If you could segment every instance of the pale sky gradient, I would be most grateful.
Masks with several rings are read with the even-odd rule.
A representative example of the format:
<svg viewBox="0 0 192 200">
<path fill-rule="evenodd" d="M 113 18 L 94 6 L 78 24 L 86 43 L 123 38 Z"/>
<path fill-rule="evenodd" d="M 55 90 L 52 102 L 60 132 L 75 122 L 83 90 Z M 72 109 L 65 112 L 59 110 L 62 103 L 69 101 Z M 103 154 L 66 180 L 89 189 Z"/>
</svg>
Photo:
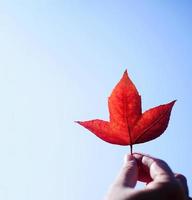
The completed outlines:
<svg viewBox="0 0 192 200">
<path fill-rule="evenodd" d="M 192 28 L 191 24 L 192 16 L 192 2 L 188 0 L 179 1 L 175 0 L 112 1 L 42 0 L 0 0 L 0 123 L 0 200 L 7 200 L 84 200 L 88 199 L 97 200 L 102 198 L 121 166 L 124 154 L 129 152 L 129 147 L 115 146 L 102 141 L 86 130 L 74 123 L 75 120 L 85 120 L 97 118 L 108 119 L 107 99 L 112 89 L 119 80 L 126 68 L 142 96 L 143 110 L 177 99 L 171 117 L 168 129 L 160 138 L 145 144 L 134 146 L 134 151 L 147 153 L 166 160 L 174 171 L 182 173 L 187 177 L 190 188 L 192 188 L 192 158 L 191 154 L 192 136 L 191 116 L 192 110 Z"/>
</svg>

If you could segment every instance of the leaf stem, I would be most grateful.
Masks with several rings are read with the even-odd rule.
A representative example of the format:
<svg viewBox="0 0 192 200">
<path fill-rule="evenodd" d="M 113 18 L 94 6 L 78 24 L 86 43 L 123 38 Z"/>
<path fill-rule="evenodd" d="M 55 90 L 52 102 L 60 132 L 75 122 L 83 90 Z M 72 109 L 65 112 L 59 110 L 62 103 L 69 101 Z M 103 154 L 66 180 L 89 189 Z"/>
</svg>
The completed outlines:
<svg viewBox="0 0 192 200">
<path fill-rule="evenodd" d="M 133 154 L 133 146 L 134 145 L 130 144 L 130 152 L 132 156 Z"/>
</svg>

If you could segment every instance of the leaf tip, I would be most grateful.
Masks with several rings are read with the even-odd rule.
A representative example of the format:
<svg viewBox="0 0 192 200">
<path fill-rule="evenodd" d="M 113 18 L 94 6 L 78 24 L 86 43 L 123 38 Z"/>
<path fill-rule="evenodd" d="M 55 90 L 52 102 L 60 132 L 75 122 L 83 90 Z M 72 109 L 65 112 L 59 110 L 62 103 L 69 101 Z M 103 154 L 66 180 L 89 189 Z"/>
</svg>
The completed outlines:
<svg viewBox="0 0 192 200">
<path fill-rule="evenodd" d="M 178 100 L 174 100 L 170 102 L 170 105 L 173 106 L 176 102 Z"/>
<path fill-rule="evenodd" d="M 74 123 L 81 124 L 81 121 L 74 121 Z"/>
<path fill-rule="evenodd" d="M 127 68 L 124 72 L 123 76 L 124 76 L 128 77 L 128 73 Z"/>
</svg>

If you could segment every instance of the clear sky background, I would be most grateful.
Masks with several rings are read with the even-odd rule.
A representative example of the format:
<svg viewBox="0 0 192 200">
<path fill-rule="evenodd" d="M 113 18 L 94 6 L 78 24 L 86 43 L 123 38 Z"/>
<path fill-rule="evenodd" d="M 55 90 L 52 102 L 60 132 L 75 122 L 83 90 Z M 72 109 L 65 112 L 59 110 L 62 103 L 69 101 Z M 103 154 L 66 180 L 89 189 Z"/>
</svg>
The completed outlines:
<svg viewBox="0 0 192 200">
<path fill-rule="evenodd" d="M 129 147 L 115 146 L 102 141 L 89 132 L 73 122 L 75 120 L 85 120 L 97 118 L 108 119 L 107 98 L 110 94 L 112 89 L 121 77 L 125 69 L 128 69 L 129 74 L 136 85 L 142 97 L 143 110 L 177 99 L 178 100 L 174 107 L 168 129 L 161 137 L 148 143 L 134 146 L 134 151 L 147 153 L 166 160 L 174 171 L 182 173 L 187 176 L 190 188 L 192 188 L 192 158 L 191 154 L 192 136 L 192 121 L 191 117 L 192 109 L 192 25 L 192 2 L 188 0 L 178 1 L 172 0 L 118 1 L 28 0 L 0 0 L 0 7 L 0 166 L 0 200 L 65 200 L 84 200 L 88 199 L 97 200 L 102 198 L 122 164 L 124 154 L 129 153 Z"/>
</svg>

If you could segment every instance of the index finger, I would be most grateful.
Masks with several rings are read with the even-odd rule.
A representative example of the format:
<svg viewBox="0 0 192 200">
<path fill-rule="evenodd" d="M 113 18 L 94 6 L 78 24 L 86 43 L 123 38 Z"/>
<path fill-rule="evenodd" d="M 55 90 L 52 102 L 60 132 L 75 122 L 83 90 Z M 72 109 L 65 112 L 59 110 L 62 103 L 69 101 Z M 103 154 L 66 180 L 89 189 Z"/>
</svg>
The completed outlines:
<svg viewBox="0 0 192 200">
<path fill-rule="evenodd" d="M 164 182 L 170 180 L 170 179 L 174 179 L 174 175 L 172 171 L 168 165 L 167 163 L 162 160 L 154 158 L 154 157 L 147 155 L 135 153 L 136 154 L 133 154 L 137 161 L 139 161 L 144 167 L 148 168 L 150 177 L 152 178 L 152 180 L 160 182 Z"/>
</svg>

